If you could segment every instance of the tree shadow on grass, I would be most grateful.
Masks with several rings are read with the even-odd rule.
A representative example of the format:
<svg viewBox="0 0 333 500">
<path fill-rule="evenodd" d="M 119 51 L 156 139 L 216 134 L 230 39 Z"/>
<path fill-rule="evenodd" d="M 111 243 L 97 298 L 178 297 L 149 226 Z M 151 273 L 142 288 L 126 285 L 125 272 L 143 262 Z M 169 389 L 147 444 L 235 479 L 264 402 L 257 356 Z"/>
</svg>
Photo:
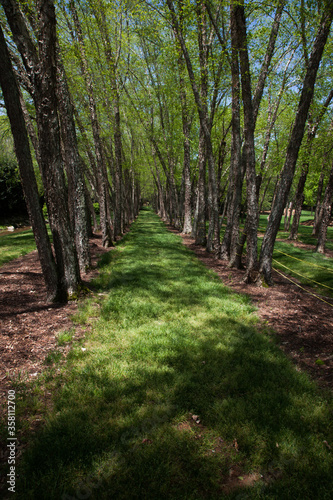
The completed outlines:
<svg viewBox="0 0 333 500">
<path fill-rule="evenodd" d="M 118 253 L 117 264 L 101 277 L 99 288 L 111 292 L 100 307 L 103 327 L 87 350 L 76 349 L 71 352 L 65 385 L 56 393 L 54 413 L 24 454 L 17 497 L 27 499 L 152 499 L 291 498 L 328 498 L 333 495 L 331 480 L 332 454 L 324 442 L 331 443 L 333 438 L 328 403 L 318 396 L 316 386 L 297 370 L 276 347 L 272 337 L 259 334 L 250 323 L 249 312 L 253 309 L 247 298 L 232 294 L 209 272 L 202 281 L 203 265 L 191 264 L 192 254 L 180 245 L 173 245 L 168 238 L 161 244 L 154 234 L 145 250 L 146 230 L 142 241 L 138 236 L 138 224 L 126 239 L 126 260 Z M 240 471 L 235 485 L 241 487 L 243 476 L 255 472 L 258 478 L 250 488 L 226 489 L 235 463 Z M 169 259 L 175 263 L 169 267 L 164 264 Z M 152 249 L 161 253 L 154 259 Z M 112 338 L 124 339 L 113 344 Z"/>
<path fill-rule="evenodd" d="M 266 479 L 247 493 L 249 499 L 265 492 L 264 498 L 284 498 L 288 486 L 290 498 L 319 498 L 316 494 L 332 492 L 330 470 L 332 458 L 322 441 L 327 431 L 328 410 L 317 398 L 314 386 L 294 369 L 281 353 L 277 353 L 267 338 L 261 337 L 252 329 L 230 320 L 230 325 L 203 323 L 201 329 L 206 330 L 228 327 L 239 331 L 226 348 L 221 343 L 220 335 L 209 335 L 189 348 L 184 343 L 153 353 L 149 364 L 134 361 L 130 377 L 109 374 L 102 359 L 98 365 L 92 360 L 80 374 L 75 373 L 75 392 L 71 398 L 70 386 L 60 394 L 59 411 L 47 424 L 26 454 L 24 468 L 26 481 L 23 498 L 167 498 L 224 498 L 223 487 L 232 463 L 240 463 L 245 473 L 249 464 L 254 465 Z M 183 432 L 177 424 L 193 414 L 199 415 L 201 422 L 200 431 Z M 218 437 L 228 444 L 237 439 L 238 452 L 212 453 L 212 444 Z M 274 477 L 279 477 L 278 481 L 270 481 Z"/>
</svg>

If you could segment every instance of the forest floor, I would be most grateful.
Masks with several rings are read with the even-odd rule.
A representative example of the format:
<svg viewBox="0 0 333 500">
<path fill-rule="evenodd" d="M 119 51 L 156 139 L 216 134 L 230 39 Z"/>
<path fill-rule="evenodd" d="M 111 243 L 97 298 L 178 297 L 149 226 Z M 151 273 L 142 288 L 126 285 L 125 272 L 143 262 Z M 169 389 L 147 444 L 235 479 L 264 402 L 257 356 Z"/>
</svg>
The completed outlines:
<svg viewBox="0 0 333 500">
<path fill-rule="evenodd" d="M 13 380 L 27 379 L 35 377 L 43 370 L 48 353 L 58 347 L 57 334 L 64 331 L 69 331 L 74 327 L 70 317 L 76 312 L 77 305 L 76 301 L 63 305 L 50 305 L 46 300 L 46 291 L 37 254 L 37 250 L 27 255 L 10 262 L 0 267 L 0 406 Z M 244 271 L 229 268 L 226 262 L 216 259 L 201 247 L 195 245 L 193 239 L 182 234 L 183 243 L 194 252 L 205 265 L 216 272 L 225 285 L 237 292 L 249 295 L 257 308 L 264 325 L 270 327 L 277 333 L 283 350 L 299 368 L 306 371 L 323 387 L 333 389 L 333 300 L 326 298 L 322 300 L 314 296 L 309 288 L 305 291 L 274 271 L 273 275 L 275 286 L 268 288 L 243 283 Z M 96 263 L 101 255 L 109 250 L 102 247 L 100 235 L 96 235 L 90 241 L 92 257 L 92 270 L 83 278 L 86 284 L 98 274 Z M 80 327 L 76 325 L 74 339 L 81 336 Z M 64 354 L 70 349 L 69 343 L 62 347 Z M 294 245 L 310 248 L 311 246 L 293 242 Z M 178 233 L 174 229 L 168 228 L 173 232 Z"/>
<path fill-rule="evenodd" d="M 258 314 L 265 324 L 271 327 L 279 337 L 283 351 L 288 355 L 299 368 L 306 371 L 322 386 L 333 390 L 333 302 L 332 298 L 316 296 L 311 288 L 304 286 L 300 289 L 297 279 L 292 278 L 293 283 L 279 272 L 274 270 L 272 275 L 274 283 L 273 287 L 267 287 L 243 283 L 245 271 L 228 267 L 227 261 L 217 260 L 202 247 L 195 245 L 193 239 L 186 235 L 182 235 L 184 244 L 193 251 L 205 265 L 216 272 L 225 285 L 240 293 L 250 296 L 254 304 L 258 309 Z M 313 246 L 298 242 L 293 242 L 290 244 L 309 250 L 314 250 Z M 333 256 L 333 252 L 327 251 L 327 255 Z"/>
<path fill-rule="evenodd" d="M 46 295 L 36 251 L 0 267 L 0 299 L 3 305 L 0 314 L 0 406 L 4 404 L 7 390 L 17 388 L 18 490 L 25 493 L 17 498 L 88 498 L 133 498 L 223 498 L 225 494 L 237 499 L 240 487 L 252 492 L 246 498 L 282 498 L 290 490 L 292 498 L 323 498 L 332 493 L 331 477 L 332 457 L 331 399 L 332 379 L 332 299 L 320 300 L 276 273 L 275 286 L 270 288 L 245 285 L 242 281 L 245 272 L 228 268 L 225 262 L 216 260 L 202 248 L 195 246 L 192 239 L 166 226 L 156 215 L 146 210 L 115 249 L 103 249 L 98 235 L 90 241 L 94 267 L 84 280 L 92 292 L 88 300 L 52 306 L 46 302 Z M 305 371 L 322 387 L 322 391 L 305 376 Z M 1 434 L 0 448 L 5 449 L 5 434 Z M 0 492 L 5 486 L 1 468 Z M 0 455 L 6 458 L 9 452 L 0 450 Z"/>
<path fill-rule="evenodd" d="M 57 333 L 70 330 L 74 327 L 70 317 L 77 311 L 77 302 L 73 301 L 66 304 L 49 304 L 46 299 L 46 290 L 37 253 L 37 250 L 3 265 L 0 269 L 0 301 L 1 305 L 0 316 L 0 406 L 3 402 L 7 390 L 11 388 L 13 380 L 25 380 L 33 379 L 43 370 L 48 353 L 52 352 L 58 346 Z M 83 278 L 84 283 L 88 284 L 98 273 L 97 264 L 99 257 L 111 249 L 103 249 L 101 235 L 95 235 L 90 241 L 92 268 Z M 81 334 L 79 326 L 75 325 L 75 338 L 79 338 Z M 64 352 L 69 350 L 69 343 L 61 348 Z"/>
</svg>

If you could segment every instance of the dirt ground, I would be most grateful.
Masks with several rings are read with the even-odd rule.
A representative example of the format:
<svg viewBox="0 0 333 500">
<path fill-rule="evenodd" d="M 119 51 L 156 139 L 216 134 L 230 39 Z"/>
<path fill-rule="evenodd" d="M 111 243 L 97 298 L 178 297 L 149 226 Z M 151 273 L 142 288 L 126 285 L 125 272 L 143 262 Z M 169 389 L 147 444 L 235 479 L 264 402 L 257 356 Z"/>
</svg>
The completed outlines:
<svg viewBox="0 0 333 500">
<path fill-rule="evenodd" d="M 195 245 L 193 239 L 185 235 L 181 235 L 186 246 L 196 253 L 205 265 L 217 273 L 225 285 L 237 292 L 246 294 L 251 297 L 253 304 L 257 307 L 259 316 L 264 323 L 275 331 L 280 341 L 281 348 L 293 361 L 300 370 L 307 371 L 314 380 L 321 386 L 333 390 L 333 299 L 325 297 L 317 298 L 319 296 L 310 288 L 305 286 L 301 288 L 289 281 L 287 275 L 273 271 L 274 286 L 267 288 L 262 286 L 245 284 L 243 280 L 246 271 L 229 268 L 226 261 L 217 260 L 203 248 Z M 315 248 L 298 242 L 294 242 L 290 244 L 313 250 Z M 299 285 L 298 281 L 293 277 L 292 281 Z M 326 252 L 333 258 L 333 253 Z"/>
<path fill-rule="evenodd" d="M 46 302 L 46 293 L 36 250 L 30 254 L 6 264 L 0 268 L 0 407 L 14 378 L 33 379 L 43 370 L 48 353 L 58 347 L 57 340 L 57 333 L 74 328 L 70 317 L 77 311 L 77 302 L 71 302 L 65 305 L 51 305 Z M 215 271 L 226 285 L 235 291 L 249 295 L 257 308 L 260 319 L 275 330 L 281 341 L 281 347 L 300 369 L 305 370 L 321 385 L 329 389 L 333 389 L 333 299 L 324 298 L 329 304 L 320 300 L 299 288 L 277 273 L 274 273 L 275 286 L 270 288 L 246 285 L 242 281 L 244 271 L 230 269 L 224 261 L 216 260 L 201 247 L 196 246 L 190 237 L 182 235 L 183 241 L 207 266 Z M 96 264 L 99 257 L 106 252 L 101 243 L 101 237 L 97 235 L 91 241 L 93 268 L 83 279 L 87 284 L 97 273 Z M 79 337 L 83 334 L 77 326 L 74 339 Z"/>
<path fill-rule="evenodd" d="M 4 401 L 5 395 L 12 385 L 12 380 L 22 380 L 31 379 L 38 376 L 45 366 L 45 359 L 49 353 L 58 347 L 57 334 L 74 328 L 70 317 L 77 311 L 77 301 L 66 304 L 49 304 L 46 300 L 46 291 L 37 252 L 37 250 L 27 255 L 9 262 L 0 268 L 0 406 Z M 103 249 L 101 235 L 95 235 L 90 241 L 92 260 L 92 270 L 82 277 L 86 285 L 98 272 L 96 266 L 97 262 L 101 255 L 110 249 Z M 77 326 L 74 338 L 79 338 L 83 333 Z M 61 349 L 65 351 L 69 349 L 69 344 Z"/>
</svg>

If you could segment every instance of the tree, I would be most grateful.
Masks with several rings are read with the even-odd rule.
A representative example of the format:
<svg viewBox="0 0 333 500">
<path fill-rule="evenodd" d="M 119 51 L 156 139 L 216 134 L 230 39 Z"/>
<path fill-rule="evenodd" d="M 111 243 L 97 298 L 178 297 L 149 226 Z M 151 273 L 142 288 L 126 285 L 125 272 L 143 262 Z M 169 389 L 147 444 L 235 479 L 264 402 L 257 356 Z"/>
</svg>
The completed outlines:
<svg viewBox="0 0 333 500">
<path fill-rule="evenodd" d="M 246 231 L 247 235 L 247 262 L 246 281 L 252 281 L 251 274 L 256 270 L 257 264 L 257 238 L 258 216 L 258 206 L 256 184 L 254 137 L 254 131 L 255 123 L 252 99 L 251 81 L 249 59 L 247 45 L 246 23 L 245 19 L 244 2 L 237 1 L 232 3 L 232 16 L 235 17 L 237 44 L 239 54 L 244 116 L 244 151 L 246 162 L 247 207 Z"/>
<path fill-rule="evenodd" d="M 61 150 L 60 128 L 58 114 L 58 105 L 56 92 L 57 78 L 57 49 L 56 20 L 53 0 L 39 0 L 37 5 L 38 9 L 37 20 L 38 24 L 38 50 L 28 30 L 17 0 L 1 0 L 14 39 L 21 56 L 33 89 L 33 95 L 37 122 L 41 173 L 44 187 L 58 270 L 65 292 L 69 297 L 76 294 L 81 281 L 76 250 L 74 242 L 73 231 L 69 215 L 67 192 Z"/>
<path fill-rule="evenodd" d="M 333 90 L 331 90 L 321 109 L 319 114 L 314 122 L 313 122 L 312 118 L 308 120 L 308 128 L 306 144 L 305 158 L 302 165 L 301 174 L 298 183 L 295 198 L 293 220 L 289 237 L 290 240 L 297 240 L 298 229 L 304 197 L 304 190 L 307 177 L 309 170 L 309 166 L 314 140 L 321 121 L 333 97 Z"/>
<path fill-rule="evenodd" d="M 53 256 L 51 246 L 39 200 L 39 196 L 30 149 L 29 141 L 23 113 L 20 102 L 20 92 L 12 66 L 3 31 L 0 26 L 0 83 L 3 93 L 5 104 L 10 122 L 15 145 L 15 149 L 19 165 L 21 179 L 28 211 L 30 217 L 47 292 L 47 299 L 50 301 L 62 301 L 66 296 L 57 272 L 56 264 Z"/>
<path fill-rule="evenodd" d="M 115 237 L 123 233 L 124 228 L 123 213 L 124 215 L 123 204 L 122 154 L 121 124 L 120 121 L 120 108 L 119 87 L 117 71 L 117 67 L 119 58 L 119 50 L 117 55 L 113 52 L 109 31 L 105 10 L 106 8 L 104 2 L 100 1 L 95 3 L 91 1 L 91 6 L 101 33 L 106 60 L 110 76 L 110 89 L 113 118 L 114 136 L 115 165 L 114 174 L 114 235 Z"/>
<path fill-rule="evenodd" d="M 186 92 L 185 77 L 185 63 L 181 48 L 178 43 L 178 60 L 179 84 L 179 88 L 182 116 L 182 121 L 184 141 L 183 145 L 184 151 L 183 169 L 184 187 L 185 192 L 184 195 L 184 219 L 182 231 L 185 234 L 191 234 L 192 230 L 191 190 L 191 174 L 190 169 L 191 155 L 190 132 L 192 121 L 189 112 L 188 100 Z"/>
<path fill-rule="evenodd" d="M 273 250 L 276 237 L 293 178 L 298 154 L 304 134 L 304 129 L 313 95 L 317 73 L 326 42 L 329 34 L 333 16 L 333 4 L 326 4 L 324 10 L 318 29 L 303 82 L 303 86 L 296 115 L 289 142 L 284 165 L 279 184 L 264 237 L 260 255 L 260 270 L 263 275 L 266 282 L 271 284 L 272 280 L 271 275 Z"/>
<path fill-rule="evenodd" d="M 73 109 L 67 81 L 67 77 L 62 62 L 58 60 L 57 71 L 57 92 L 58 98 L 62 145 L 63 143 L 64 159 L 67 176 L 70 217 L 74 230 L 74 235 L 80 270 L 85 273 L 91 264 L 90 256 L 87 214 L 85 186 L 85 182 L 82 167 L 82 163 L 79 155 Z"/>
<path fill-rule="evenodd" d="M 81 26 L 75 4 L 71 0 L 70 7 L 75 28 L 76 38 L 72 28 L 71 31 L 74 41 L 77 42 L 81 73 L 84 79 L 89 101 L 90 120 L 92 129 L 95 149 L 96 161 L 96 173 L 99 199 L 100 217 L 102 232 L 102 243 L 105 248 L 113 245 L 113 237 L 108 219 L 108 213 L 110 210 L 108 207 L 108 182 L 106 172 L 106 167 L 105 156 L 101 139 L 100 128 L 97 111 L 95 96 L 92 79 L 89 69 Z"/>
<path fill-rule="evenodd" d="M 332 203 L 333 191 L 333 163 L 330 173 L 329 179 L 326 188 L 322 205 L 321 209 L 321 213 L 320 222 L 318 230 L 318 240 L 316 248 L 316 252 L 321 253 L 325 253 L 325 245 L 327 237 L 327 230 L 331 216 Z"/>
<path fill-rule="evenodd" d="M 237 257 L 237 253 L 239 237 L 239 221 L 241 197 L 242 193 L 241 158 L 241 133 L 240 110 L 240 85 L 239 50 L 237 32 L 237 22 L 235 14 L 235 6 L 233 2 L 230 4 L 231 46 L 231 73 L 232 79 L 231 83 L 232 87 L 232 132 L 231 155 L 229 179 L 228 199 L 227 206 L 227 223 L 225 232 L 221 247 L 220 256 L 222 258 L 228 259 L 231 266 L 235 263 Z"/>
<path fill-rule="evenodd" d="M 171 15 L 171 22 L 175 35 L 182 50 L 186 65 L 196 105 L 202 131 L 205 142 L 205 149 L 207 157 L 208 171 L 208 201 L 210 212 L 210 218 L 207 242 L 207 250 L 218 253 L 220 246 L 220 237 L 219 216 L 215 165 L 211 137 L 211 122 L 208 113 L 208 109 L 206 99 L 207 87 L 207 81 L 206 69 L 208 52 L 207 54 L 206 27 L 205 18 L 206 14 L 203 0 L 198 0 L 196 7 L 198 27 L 198 36 L 199 56 L 201 72 L 200 90 L 199 90 L 195 77 L 191 60 L 176 13 L 172 0 L 167 0 L 167 4 Z"/>
</svg>

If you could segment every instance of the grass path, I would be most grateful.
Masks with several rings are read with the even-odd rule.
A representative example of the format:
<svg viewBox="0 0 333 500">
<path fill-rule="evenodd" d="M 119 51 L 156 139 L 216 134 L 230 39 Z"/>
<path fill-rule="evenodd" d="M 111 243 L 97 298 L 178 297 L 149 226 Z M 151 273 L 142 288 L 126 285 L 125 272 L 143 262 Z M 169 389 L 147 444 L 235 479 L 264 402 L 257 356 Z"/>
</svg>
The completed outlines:
<svg viewBox="0 0 333 500">
<path fill-rule="evenodd" d="M 30 229 L 23 231 L 18 231 L 14 233 L 10 234 L 0 235 L 0 267 L 4 264 L 29 253 L 36 249 L 36 246 L 32 230 Z"/>
<path fill-rule="evenodd" d="M 273 336 L 257 331 L 257 319 L 253 307 L 246 298 L 232 293 L 183 246 L 180 237 L 167 231 L 163 223 L 151 211 L 143 211 L 117 249 L 105 255 L 93 298 L 87 299 L 81 306 L 75 321 L 93 325 L 83 344 L 75 344 L 66 362 L 46 372 L 34 397 L 47 391 L 53 393 L 53 410 L 47 417 L 46 424 L 31 441 L 20 466 L 17 498 L 32 499 L 180 499 L 266 498 L 319 499 L 333 498 L 332 472 L 333 460 L 332 402 L 323 396 L 304 374 L 298 372 L 275 344 Z"/>
</svg>

